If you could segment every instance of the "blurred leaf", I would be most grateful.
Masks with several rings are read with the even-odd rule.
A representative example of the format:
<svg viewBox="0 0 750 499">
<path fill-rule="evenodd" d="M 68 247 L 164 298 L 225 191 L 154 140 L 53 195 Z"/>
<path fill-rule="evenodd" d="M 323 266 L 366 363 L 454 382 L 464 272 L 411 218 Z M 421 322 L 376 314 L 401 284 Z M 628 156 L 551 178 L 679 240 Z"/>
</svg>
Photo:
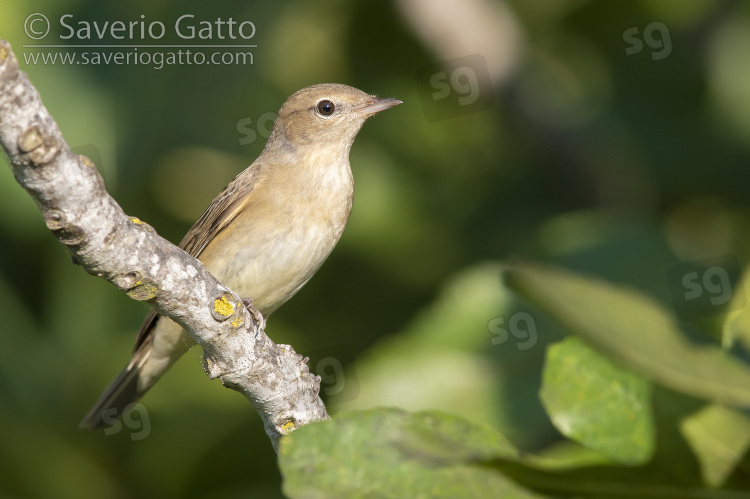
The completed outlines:
<svg viewBox="0 0 750 499">
<path fill-rule="evenodd" d="M 690 341 L 680 329 L 671 315 L 658 304 L 641 293 L 592 278 L 584 277 L 556 268 L 524 263 L 518 263 L 507 270 L 509 285 L 562 323 L 572 331 L 586 338 L 596 348 L 647 378 L 676 390 L 720 403 L 750 407 L 750 369 L 739 360 L 717 347 L 699 345 Z"/>
<path fill-rule="evenodd" d="M 496 418 L 492 401 L 498 390 L 498 379 L 494 376 L 492 365 L 485 354 L 492 345 L 487 326 L 488 321 L 502 311 L 509 301 L 509 293 L 501 287 L 501 268 L 497 263 L 487 262 L 464 270 L 449 279 L 435 300 L 421 311 L 397 334 L 387 337 L 372 348 L 350 368 L 345 378 L 353 379 L 354 373 L 360 384 L 360 398 L 341 405 L 342 409 L 366 409 L 375 405 L 400 407 L 410 410 L 433 408 L 453 411 L 473 421 L 495 422 Z"/>
<path fill-rule="evenodd" d="M 734 293 L 727 309 L 733 311 L 726 316 L 723 328 L 722 335 L 722 344 L 726 347 L 731 348 L 738 340 L 745 350 L 750 351 L 750 307 L 746 307 L 747 297 L 746 293 Z M 750 281 L 750 266 L 746 266 L 743 270 L 742 275 L 737 285 L 743 285 Z"/>
<path fill-rule="evenodd" d="M 750 133 L 750 89 L 741 83 L 750 77 L 750 67 L 745 62 L 744 56 L 750 48 L 750 34 L 747 29 L 747 23 L 730 15 L 725 23 L 717 27 L 711 39 L 711 43 L 707 47 L 707 59 L 710 63 L 707 82 L 707 90 L 710 96 L 712 103 L 720 114 L 720 119 L 728 121 L 732 126 L 726 128 L 746 140 Z"/>
<path fill-rule="evenodd" d="M 681 430 L 700 462 L 704 479 L 710 486 L 720 486 L 732 472 L 748 450 L 750 446 L 750 418 L 740 412 L 730 408 L 716 404 L 707 406 L 702 410 L 685 419 L 682 423 Z"/>
<path fill-rule="evenodd" d="M 432 409 L 448 411 L 474 422 L 487 424 L 508 436 L 518 446 L 524 448 L 539 448 L 560 437 L 549 421 L 537 395 L 544 358 L 544 345 L 561 337 L 556 331 L 562 328 L 543 317 L 537 318 L 516 310 L 517 303 L 501 281 L 502 266 L 496 262 L 484 262 L 464 269 L 447 279 L 434 300 L 416 314 L 412 320 L 396 334 L 386 336 L 356 360 L 336 382 L 347 387 L 352 380 L 359 383 L 359 397 L 328 408 L 335 411 L 368 409 L 377 406 L 394 406 L 413 411 Z M 504 319 L 504 337 L 492 334 L 499 332 L 492 326 L 499 319 Z M 523 327 L 512 320 L 518 317 L 527 318 Z"/>
<path fill-rule="evenodd" d="M 695 486 L 703 485 L 701 466 L 691 447 L 686 441 L 684 435 L 680 430 L 680 425 L 686 418 L 700 410 L 706 403 L 702 400 L 671 390 L 655 383 L 652 387 L 652 407 L 656 429 L 656 438 L 655 453 L 648 467 L 658 474 L 664 482 Z"/>
<path fill-rule="evenodd" d="M 638 466 L 613 465 L 594 451 L 569 441 L 556 445 L 536 456 L 528 454 L 519 460 L 505 459 L 496 460 L 492 465 L 521 484 L 535 491 L 559 497 L 571 497 L 591 499 L 635 499 L 639 498 L 670 499 L 708 498 L 715 499 L 738 499 L 750 497 L 746 481 L 736 480 L 734 475 L 727 483 L 724 490 L 709 486 L 702 480 L 701 469 L 679 429 L 679 423 L 699 410 L 704 402 L 655 385 L 652 392 L 654 419 L 657 425 L 656 438 L 657 442 L 653 458 L 646 464 Z"/>
<path fill-rule="evenodd" d="M 553 470 L 557 469 L 561 470 L 586 467 L 586 466 L 611 465 L 611 460 L 599 452 L 589 447 L 587 447 L 571 440 L 563 440 L 545 449 L 534 457 L 534 463 L 538 464 L 545 469 L 549 470 Z"/>
<path fill-rule="evenodd" d="M 520 498 L 541 497 L 519 487 L 499 473 L 479 463 L 490 459 L 515 458 L 517 451 L 498 433 L 487 427 L 473 424 L 454 416 L 433 412 L 409 413 L 400 409 L 382 409 L 343 413 L 330 421 L 307 426 L 282 439 L 279 460 L 284 480 L 283 490 L 289 497 L 306 499 L 338 497 L 405 497 Z"/>
<path fill-rule="evenodd" d="M 491 465 L 513 479 L 518 483 L 531 489 L 558 497 L 571 497 L 593 499 L 744 499 L 749 497 L 748 492 L 736 490 L 720 490 L 679 483 L 671 483 L 659 474 L 644 468 L 633 468 L 606 466 L 592 467 L 564 470 L 549 470 L 531 462 L 521 462 L 509 459 L 498 459 Z"/>
<path fill-rule="evenodd" d="M 571 337 L 549 347 L 540 396 L 554 424 L 564 435 L 601 452 L 615 461 L 626 464 L 639 464 L 648 460 L 653 453 L 654 441 L 654 425 L 650 408 L 650 386 L 647 381 L 614 365 L 587 346 L 578 338 Z"/>
</svg>

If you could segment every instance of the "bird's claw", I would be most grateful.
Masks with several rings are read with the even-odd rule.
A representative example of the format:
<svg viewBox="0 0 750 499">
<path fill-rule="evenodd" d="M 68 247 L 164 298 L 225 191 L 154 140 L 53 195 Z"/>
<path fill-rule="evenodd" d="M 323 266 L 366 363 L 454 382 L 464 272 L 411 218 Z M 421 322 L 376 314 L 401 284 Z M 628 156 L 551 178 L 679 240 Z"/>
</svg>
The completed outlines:
<svg viewBox="0 0 750 499">
<path fill-rule="evenodd" d="M 242 302 L 245 307 L 253 316 L 255 320 L 258 324 L 261 330 L 265 330 L 265 319 L 259 310 L 253 306 L 253 298 L 242 298 Z"/>
</svg>

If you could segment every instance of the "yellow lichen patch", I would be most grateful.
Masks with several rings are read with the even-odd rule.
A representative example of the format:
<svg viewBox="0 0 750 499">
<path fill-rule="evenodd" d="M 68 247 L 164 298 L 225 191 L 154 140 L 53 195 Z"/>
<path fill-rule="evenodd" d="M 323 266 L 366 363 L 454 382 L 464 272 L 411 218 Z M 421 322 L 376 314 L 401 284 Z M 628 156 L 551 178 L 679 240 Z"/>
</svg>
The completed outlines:
<svg viewBox="0 0 750 499">
<path fill-rule="evenodd" d="M 140 280 L 136 282 L 134 287 L 126 292 L 130 298 L 140 301 L 148 300 L 153 298 L 157 295 L 158 287 L 151 282 L 147 281 L 144 282 Z"/>
<path fill-rule="evenodd" d="M 130 220 L 133 223 L 140 226 L 150 232 L 154 229 L 148 224 L 140 220 L 139 218 L 135 217 L 131 217 Z"/>
<path fill-rule="evenodd" d="M 287 421 L 289 422 L 283 424 L 279 429 L 280 433 L 284 434 L 288 434 L 289 433 L 295 429 L 295 426 L 293 421 Z"/>
<path fill-rule="evenodd" d="M 242 317 L 240 315 L 233 320 L 231 324 L 233 328 L 236 328 L 241 326 L 244 325 L 244 321 Z"/>
<path fill-rule="evenodd" d="M 84 155 L 79 155 L 79 157 L 83 163 L 85 165 L 92 168 L 95 168 L 95 165 L 91 159 Z M 132 219 L 130 220 L 135 222 L 133 223 L 137 223 Z"/>
<path fill-rule="evenodd" d="M 8 55 L 8 51 L 7 48 L 3 47 L 0 47 L 0 62 L 4 62 L 6 59 Z"/>
<path fill-rule="evenodd" d="M 222 296 L 214 301 L 214 311 L 219 315 L 224 317 L 228 317 L 232 315 L 234 311 L 234 306 L 229 300 L 227 296 Z"/>
</svg>

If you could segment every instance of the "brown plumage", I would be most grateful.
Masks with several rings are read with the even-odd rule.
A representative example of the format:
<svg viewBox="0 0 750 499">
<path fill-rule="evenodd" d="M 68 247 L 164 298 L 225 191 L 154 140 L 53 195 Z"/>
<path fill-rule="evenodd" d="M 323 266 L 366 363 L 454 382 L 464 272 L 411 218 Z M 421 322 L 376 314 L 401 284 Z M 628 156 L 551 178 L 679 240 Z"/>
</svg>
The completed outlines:
<svg viewBox="0 0 750 499">
<path fill-rule="evenodd" d="M 367 118 L 402 102 L 394 99 L 380 99 L 348 86 L 339 84 L 320 84 L 303 89 L 290 96 L 281 108 L 266 146 L 259 157 L 218 195 L 180 243 L 180 247 L 203 262 L 206 268 L 223 283 L 244 297 L 253 298 L 253 306 L 266 318 L 300 289 L 322 264 L 339 240 L 350 214 L 353 196 L 353 181 L 348 157 L 353 140 Z M 100 428 L 108 426 L 121 414 L 127 405 L 138 400 L 194 342 L 177 324 L 150 311 L 140 329 L 131 361 L 110 385 L 81 423 L 81 427 Z"/>
</svg>

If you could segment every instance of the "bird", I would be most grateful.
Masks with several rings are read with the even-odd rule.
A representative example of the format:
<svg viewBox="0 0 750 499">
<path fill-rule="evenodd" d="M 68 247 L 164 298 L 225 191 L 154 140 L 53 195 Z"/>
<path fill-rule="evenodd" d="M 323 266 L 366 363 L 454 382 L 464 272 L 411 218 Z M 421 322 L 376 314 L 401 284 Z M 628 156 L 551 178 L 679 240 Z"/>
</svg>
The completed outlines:
<svg viewBox="0 0 750 499">
<path fill-rule="evenodd" d="M 259 312 L 263 329 L 269 316 L 303 287 L 328 257 L 342 235 L 352 208 L 354 187 L 349 155 L 354 140 L 367 118 L 403 102 L 393 98 L 380 98 L 344 84 L 325 83 L 306 87 L 292 94 L 282 105 L 263 150 L 256 160 L 229 183 L 216 197 L 182 240 L 179 247 L 199 260 L 214 277 L 244 298 Z M 195 344 L 190 335 L 169 318 L 160 316 L 152 309 L 147 315 L 137 335 L 132 359 L 111 383 L 81 422 L 79 428 L 99 429 L 112 426 L 130 404 L 137 402 L 179 358 Z"/>
</svg>

